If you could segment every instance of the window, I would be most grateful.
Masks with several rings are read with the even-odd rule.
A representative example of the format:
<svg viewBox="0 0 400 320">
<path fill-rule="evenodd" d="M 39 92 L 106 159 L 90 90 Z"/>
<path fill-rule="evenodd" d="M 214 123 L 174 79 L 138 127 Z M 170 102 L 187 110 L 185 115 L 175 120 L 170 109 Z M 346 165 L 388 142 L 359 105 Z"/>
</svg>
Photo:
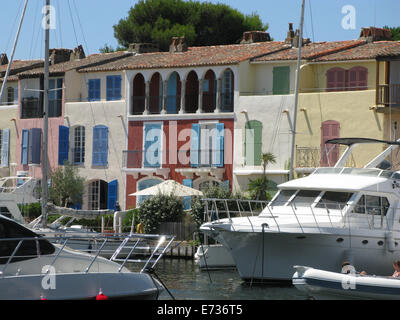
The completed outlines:
<svg viewBox="0 0 400 320">
<path fill-rule="evenodd" d="M 281 190 L 277 196 L 272 202 L 271 205 L 274 206 L 280 205 L 282 206 L 286 204 L 289 200 L 295 193 L 298 190 Z"/>
<path fill-rule="evenodd" d="M 32 240 L 27 240 L 23 241 L 15 256 L 17 256 L 10 262 L 14 262 L 31 259 L 37 257 L 38 252 L 43 255 L 50 254 L 54 253 L 55 249 L 51 243 L 44 239 L 40 239 L 40 236 L 23 227 L 16 222 L 4 219 L 0 219 L 0 239 L 23 238 L 29 238 L 38 237 L 39 239 L 38 241 Z M 8 261 L 8 257 L 11 256 L 14 250 L 18 244 L 19 240 L 7 241 L 0 241 L 0 264 L 4 264 Z"/>
<path fill-rule="evenodd" d="M 120 75 L 116 75 L 114 76 L 107 76 L 106 80 L 107 100 L 120 100 L 121 98 L 121 81 L 122 79 Z"/>
<path fill-rule="evenodd" d="M 283 66 L 279 67 L 274 67 L 273 70 L 273 94 L 276 95 L 280 95 L 289 94 L 290 92 L 290 67 L 288 66 Z"/>
<path fill-rule="evenodd" d="M 144 167 L 161 167 L 162 157 L 161 150 L 162 146 L 161 142 L 162 134 L 162 123 L 144 123 L 144 139 L 143 144 L 144 148 L 143 157 L 143 163 Z"/>
<path fill-rule="evenodd" d="M 9 165 L 9 153 L 10 133 L 10 129 L 2 129 L 4 130 L 0 130 L 0 140 L 1 156 L 0 161 L 1 167 L 8 167 Z"/>
<path fill-rule="evenodd" d="M 107 209 L 108 189 L 108 183 L 102 180 L 95 180 L 89 184 L 88 193 L 88 209 L 91 210 L 96 210 Z"/>
<path fill-rule="evenodd" d="M 15 87 L 8 87 L 7 90 L 7 104 L 10 105 L 17 104 L 18 102 L 18 88 L 17 86 Z"/>
<path fill-rule="evenodd" d="M 49 117 L 59 117 L 61 116 L 62 102 L 62 88 L 63 80 L 62 78 L 59 78 L 55 79 L 49 79 L 49 92 L 48 96 L 49 110 L 49 114 L 48 112 Z"/>
<path fill-rule="evenodd" d="M 89 79 L 88 82 L 88 101 L 100 101 L 101 93 L 101 84 L 100 79 Z"/>
<path fill-rule="evenodd" d="M 222 100 L 221 111 L 224 112 L 232 112 L 233 110 L 233 72 L 230 70 L 225 70 L 223 74 L 222 81 Z"/>
<path fill-rule="evenodd" d="M 108 129 L 107 127 L 102 125 L 98 125 L 93 128 L 93 148 L 92 161 L 92 165 L 97 166 L 106 166 L 108 163 Z"/>
<path fill-rule="evenodd" d="M 316 206 L 316 207 L 320 208 L 335 209 L 343 209 L 353 194 L 354 193 L 340 192 L 336 192 L 326 191 Z"/>
<path fill-rule="evenodd" d="M 362 214 L 383 215 L 387 216 L 386 215 L 390 205 L 388 199 L 385 197 L 374 196 L 368 195 L 362 195 L 360 199 L 355 206 L 353 212 Z"/>
<path fill-rule="evenodd" d="M 300 190 L 296 195 L 294 199 L 290 203 L 296 207 L 307 207 L 312 205 L 316 199 L 316 198 L 321 192 L 322 191 L 308 190 Z"/>
<path fill-rule="evenodd" d="M 83 164 L 85 160 L 85 127 L 81 126 L 79 126 L 74 129 L 74 146 L 72 154 L 73 154 L 73 163 L 76 164 Z"/>
<path fill-rule="evenodd" d="M 192 124 L 191 141 L 191 149 L 190 153 L 191 165 L 194 167 L 208 167 L 212 166 L 219 167 L 223 167 L 224 163 L 224 123 L 202 123 L 200 124 Z"/>
<path fill-rule="evenodd" d="M 262 122 L 255 120 L 250 121 L 246 122 L 245 129 L 245 165 L 261 165 L 262 145 Z"/>
<path fill-rule="evenodd" d="M 368 71 L 366 67 L 357 66 L 347 70 L 342 68 L 336 67 L 329 69 L 326 74 L 327 78 L 327 87 L 326 91 L 334 91 L 357 90 L 363 90 L 367 89 L 367 75 Z"/>
</svg>

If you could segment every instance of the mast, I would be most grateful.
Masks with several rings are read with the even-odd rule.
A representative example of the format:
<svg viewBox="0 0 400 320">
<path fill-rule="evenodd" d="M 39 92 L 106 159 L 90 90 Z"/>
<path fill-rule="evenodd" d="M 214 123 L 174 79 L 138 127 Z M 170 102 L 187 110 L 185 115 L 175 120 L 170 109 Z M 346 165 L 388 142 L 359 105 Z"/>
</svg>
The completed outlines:
<svg viewBox="0 0 400 320">
<path fill-rule="evenodd" d="M 294 177 L 294 162 L 295 146 L 296 124 L 297 119 L 298 99 L 299 84 L 300 74 L 301 59 L 303 40 L 303 28 L 304 14 L 305 0 L 302 0 L 301 14 L 299 30 L 298 54 L 297 63 L 296 79 L 295 86 L 295 92 L 294 113 L 293 120 L 292 137 L 291 156 L 290 165 L 289 180 L 292 180 Z"/>
<path fill-rule="evenodd" d="M 50 0 L 46 0 L 46 9 L 45 18 L 46 20 L 44 25 L 45 29 L 45 46 L 44 53 L 45 51 L 44 72 L 44 81 L 43 108 L 44 112 L 43 117 L 43 142 L 42 165 L 42 206 L 42 225 L 46 227 L 47 219 L 47 210 L 48 188 L 48 122 L 48 102 L 49 80 L 49 40 L 50 18 Z"/>
<path fill-rule="evenodd" d="M 22 14 L 16 36 L 14 42 L 12 51 L 10 59 L 8 63 L 7 69 L 0 92 L 0 101 L 2 101 L 2 97 L 3 95 L 4 89 L 6 86 L 9 73 L 10 69 L 13 59 L 15 51 L 19 36 L 22 25 L 22 24 L 26 10 L 27 4 L 28 4 L 28 0 L 26 0 L 24 6 Z"/>
</svg>

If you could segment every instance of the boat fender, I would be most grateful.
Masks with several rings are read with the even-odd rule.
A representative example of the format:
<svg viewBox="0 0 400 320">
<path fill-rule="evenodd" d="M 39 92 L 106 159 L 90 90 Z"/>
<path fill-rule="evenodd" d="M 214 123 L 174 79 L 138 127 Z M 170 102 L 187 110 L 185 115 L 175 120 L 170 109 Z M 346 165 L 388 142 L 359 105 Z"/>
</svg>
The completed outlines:
<svg viewBox="0 0 400 320">
<path fill-rule="evenodd" d="M 390 252 L 394 252 L 395 250 L 395 243 L 392 230 L 385 233 L 385 235 L 386 249 Z"/>
<path fill-rule="evenodd" d="M 97 296 L 96 295 L 96 300 L 108 300 L 108 297 L 104 294 L 103 293 L 101 289 L 100 290 Z"/>
</svg>

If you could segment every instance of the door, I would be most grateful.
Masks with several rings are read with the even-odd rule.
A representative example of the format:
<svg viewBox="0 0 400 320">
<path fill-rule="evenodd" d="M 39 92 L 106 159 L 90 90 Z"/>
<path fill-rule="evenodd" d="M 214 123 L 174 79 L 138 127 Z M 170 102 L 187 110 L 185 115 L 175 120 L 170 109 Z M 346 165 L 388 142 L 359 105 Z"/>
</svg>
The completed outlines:
<svg viewBox="0 0 400 320">
<path fill-rule="evenodd" d="M 329 120 L 322 123 L 321 128 L 321 155 L 320 166 L 326 167 L 327 166 L 334 166 L 339 158 L 339 149 L 338 145 L 330 144 L 325 144 L 326 141 L 332 139 L 340 137 L 340 123 L 333 120 Z"/>
</svg>

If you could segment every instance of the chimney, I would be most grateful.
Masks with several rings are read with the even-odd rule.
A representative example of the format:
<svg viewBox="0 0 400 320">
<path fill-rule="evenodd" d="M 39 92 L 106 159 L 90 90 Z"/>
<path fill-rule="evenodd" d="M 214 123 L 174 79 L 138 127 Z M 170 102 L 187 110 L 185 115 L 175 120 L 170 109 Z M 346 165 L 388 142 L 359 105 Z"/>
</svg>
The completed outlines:
<svg viewBox="0 0 400 320">
<path fill-rule="evenodd" d="M 296 29 L 295 33 L 293 30 L 293 23 L 289 23 L 289 29 L 287 33 L 287 36 L 285 40 L 285 43 L 291 45 L 296 48 L 300 47 L 299 46 L 299 33 L 300 35 L 299 29 Z M 309 38 L 303 38 L 302 41 L 302 45 L 304 45 L 311 42 Z"/>
<path fill-rule="evenodd" d="M 50 64 L 52 65 L 68 61 L 70 60 L 70 58 L 72 51 L 71 49 L 65 49 L 61 48 L 59 49 L 51 49 L 49 50 Z"/>
<path fill-rule="evenodd" d="M 128 52 L 144 53 L 159 52 L 159 48 L 157 44 L 151 43 L 133 43 L 129 45 Z"/>
<path fill-rule="evenodd" d="M 368 28 L 362 28 L 360 34 L 359 38 L 360 40 L 364 40 L 368 42 L 379 41 L 392 41 L 391 32 L 389 29 L 370 27 Z"/>
<path fill-rule="evenodd" d="M 169 52 L 172 53 L 180 52 L 184 52 L 188 50 L 188 45 L 187 47 L 186 41 L 184 36 L 180 37 L 173 37 L 172 39 L 172 43 L 171 43 Z"/>
<path fill-rule="evenodd" d="M 1 55 L 0 53 L 0 65 L 4 65 L 8 64 L 9 61 L 8 60 L 7 54 L 6 53 L 2 53 Z"/>
<path fill-rule="evenodd" d="M 82 45 L 80 45 L 72 51 L 70 55 L 70 59 L 68 60 L 72 61 L 82 59 L 84 59 L 86 56 L 83 48 Z"/>
<path fill-rule="evenodd" d="M 241 44 L 247 44 L 251 43 L 262 42 L 271 41 L 271 39 L 269 33 L 264 31 L 247 31 L 243 33 L 243 37 L 240 43 Z"/>
</svg>

